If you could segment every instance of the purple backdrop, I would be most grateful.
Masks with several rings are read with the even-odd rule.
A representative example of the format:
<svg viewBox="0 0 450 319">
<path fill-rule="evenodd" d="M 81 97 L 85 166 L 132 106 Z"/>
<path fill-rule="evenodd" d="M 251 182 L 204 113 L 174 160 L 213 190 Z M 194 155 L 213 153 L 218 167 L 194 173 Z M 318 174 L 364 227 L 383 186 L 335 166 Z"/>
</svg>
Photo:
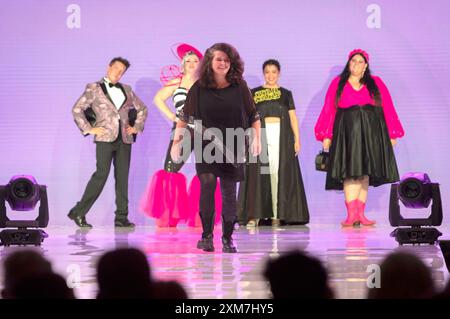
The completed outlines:
<svg viewBox="0 0 450 319">
<path fill-rule="evenodd" d="M 103 76 L 110 58 L 120 55 L 129 59 L 132 65 L 121 81 L 131 85 L 148 106 L 149 114 L 145 130 L 133 148 L 130 182 L 130 214 L 132 220 L 144 225 L 154 223 L 138 211 L 138 204 L 150 176 L 162 166 L 171 127 L 152 103 L 152 97 L 160 87 L 159 76 L 161 66 L 177 63 L 169 48 L 176 42 L 188 42 L 203 51 L 215 42 L 229 42 L 239 50 L 246 64 L 245 76 L 251 87 L 262 83 L 261 64 L 266 58 L 278 58 L 282 65 L 282 85 L 293 91 L 299 120 L 302 144 L 301 165 L 313 223 L 338 221 L 343 216 L 343 194 L 324 191 L 324 174 L 314 171 L 313 160 L 321 145 L 314 140 L 313 128 L 322 105 L 326 89 L 332 78 L 340 72 L 351 49 L 364 47 L 370 54 L 373 73 L 382 77 L 390 91 L 407 136 L 399 141 L 396 151 L 400 174 L 410 171 L 427 171 L 433 181 L 440 182 L 444 208 L 448 207 L 450 174 L 446 164 L 450 139 L 450 94 L 448 89 L 450 78 L 449 2 L 445 0 L 421 1 L 355 0 L 287 1 L 235 0 L 217 3 L 205 0 L 191 2 L 167 0 L 161 1 L 118 0 L 100 1 L 22 0 L 18 1 L 3 1 L 0 13 L 0 77 L 1 159 L 0 184 L 6 184 L 14 174 L 32 174 L 40 183 L 48 185 L 51 225 L 64 225 L 72 223 L 65 216 L 80 197 L 95 166 L 95 148 L 91 138 L 83 138 L 73 122 L 71 108 L 88 82 L 96 81 Z M 99 225 L 112 223 L 114 207 L 114 186 L 112 174 L 101 196 L 88 216 L 89 221 Z M 370 191 L 368 207 L 370 217 L 378 216 L 380 223 L 387 223 L 389 186 L 384 186 Z M 190 180 L 194 173 L 194 164 L 189 164 L 182 170 Z"/>
</svg>

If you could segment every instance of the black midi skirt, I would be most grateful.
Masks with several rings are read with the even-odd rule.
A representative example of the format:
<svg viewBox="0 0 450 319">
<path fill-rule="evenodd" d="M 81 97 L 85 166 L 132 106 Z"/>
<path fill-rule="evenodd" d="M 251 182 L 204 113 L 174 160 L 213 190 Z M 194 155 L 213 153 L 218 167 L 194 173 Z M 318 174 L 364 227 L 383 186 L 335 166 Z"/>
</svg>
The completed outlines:
<svg viewBox="0 0 450 319">
<path fill-rule="evenodd" d="M 365 176 L 369 176 L 369 185 L 376 187 L 384 184 L 397 182 L 399 178 L 398 170 L 394 153 L 384 116 L 382 107 L 367 105 L 361 106 L 357 105 L 349 108 L 338 108 L 334 122 L 332 143 L 330 149 L 330 164 L 327 173 L 325 189 L 330 190 L 342 190 L 344 179 L 359 179 Z"/>
</svg>

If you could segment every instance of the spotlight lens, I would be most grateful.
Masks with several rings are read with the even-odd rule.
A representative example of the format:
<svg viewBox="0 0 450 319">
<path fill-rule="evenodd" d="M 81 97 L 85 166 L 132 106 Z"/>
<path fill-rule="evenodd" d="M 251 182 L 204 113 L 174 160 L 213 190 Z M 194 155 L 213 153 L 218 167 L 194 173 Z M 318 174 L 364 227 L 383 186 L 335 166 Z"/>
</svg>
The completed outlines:
<svg viewBox="0 0 450 319">
<path fill-rule="evenodd" d="M 30 196 L 33 192 L 33 187 L 29 182 L 25 181 L 19 181 L 14 187 L 13 192 L 16 197 L 22 199 L 24 199 Z"/>
<path fill-rule="evenodd" d="M 408 198 L 413 199 L 418 197 L 421 191 L 421 188 L 419 184 L 415 181 L 410 181 L 406 183 L 405 183 L 403 187 L 403 191 L 402 193 Z"/>
</svg>

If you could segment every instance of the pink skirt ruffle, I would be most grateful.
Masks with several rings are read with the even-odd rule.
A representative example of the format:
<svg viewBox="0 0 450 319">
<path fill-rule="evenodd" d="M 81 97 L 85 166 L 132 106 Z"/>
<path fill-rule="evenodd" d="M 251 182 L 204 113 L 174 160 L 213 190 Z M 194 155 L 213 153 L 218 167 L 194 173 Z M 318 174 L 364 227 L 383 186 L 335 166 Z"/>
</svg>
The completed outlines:
<svg viewBox="0 0 450 319">
<path fill-rule="evenodd" d="M 187 219 L 189 206 L 186 188 L 187 183 L 186 178 L 182 173 L 178 173 L 168 172 L 164 170 L 158 170 L 153 176 L 140 203 L 140 209 L 150 217 L 158 219 L 156 223 L 158 227 L 176 227 L 179 222 Z"/>
</svg>

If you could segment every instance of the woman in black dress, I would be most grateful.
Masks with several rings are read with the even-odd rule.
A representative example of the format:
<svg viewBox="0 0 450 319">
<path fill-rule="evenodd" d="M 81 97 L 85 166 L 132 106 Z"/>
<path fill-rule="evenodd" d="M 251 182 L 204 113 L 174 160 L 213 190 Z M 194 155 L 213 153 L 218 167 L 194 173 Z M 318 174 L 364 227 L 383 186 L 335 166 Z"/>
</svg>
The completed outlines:
<svg viewBox="0 0 450 319">
<path fill-rule="evenodd" d="M 241 184 L 239 194 L 238 215 L 240 223 L 250 226 L 257 226 L 260 219 L 272 218 L 272 225 L 277 226 L 281 222 L 289 224 L 305 224 L 309 222 L 309 215 L 307 203 L 298 157 L 300 150 L 300 139 L 294 101 L 291 91 L 282 87 L 277 83 L 280 76 L 280 64 L 277 60 L 271 59 L 263 62 L 263 70 L 265 81 L 264 85 L 251 89 L 256 108 L 261 117 L 263 154 L 256 161 L 247 165 L 245 179 Z"/>
<path fill-rule="evenodd" d="M 233 243 L 232 236 L 237 215 L 236 200 L 236 183 L 243 180 L 244 170 L 240 154 L 244 154 L 242 139 L 244 130 L 251 126 L 253 132 L 251 142 L 251 153 L 256 156 L 260 151 L 260 121 L 254 105 L 251 93 L 242 77 L 243 71 L 243 64 L 238 53 L 234 47 L 225 43 L 216 43 L 205 52 L 200 71 L 199 80 L 192 86 L 188 94 L 181 119 L 177 124 L 171 155 L 174 160 L 179 158 L 184 129 L 191 118 L 196 122 L 196 134 L 195 139 L 202 139 L 200 148 L 196 146 L 194 140 L 194 150 L 196 158 L 196 171 L 201 183 L 200 205 L 200 214 L 203 230 L 202 237 L 197 244 L 197 248 L 207 251 L 214 251 L 213 238 L 215 208 L 214 201 L 214 195 L 216 184 L 216 177 L 220 178 L 222 197 L 222 236 L 223 252 L 235 253 L 237 250 Z M 217 148 L 210 146 L 222 143 L 231 153 L 219 152 Z M 205 128 L 209 132 L 215 131 L 213 140 L 206 140 L 204 132 Z M 229 135 L 240 130 L 242 134 Z M 198 127 L 203 128 L 203 132 L 199 133 Z"/>
</svg>

